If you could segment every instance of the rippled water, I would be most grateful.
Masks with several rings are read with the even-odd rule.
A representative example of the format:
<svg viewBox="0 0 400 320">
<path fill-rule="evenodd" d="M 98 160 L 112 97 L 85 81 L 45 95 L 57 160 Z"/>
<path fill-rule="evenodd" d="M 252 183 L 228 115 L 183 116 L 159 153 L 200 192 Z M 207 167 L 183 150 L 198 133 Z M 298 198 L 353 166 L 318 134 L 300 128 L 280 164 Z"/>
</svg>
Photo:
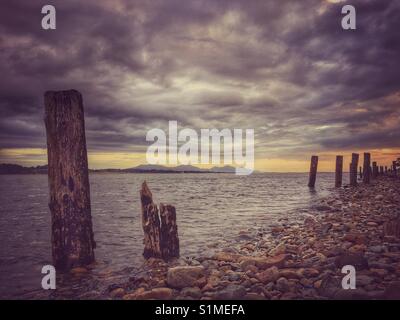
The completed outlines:
<svg viewBox="0 0 400 320">
<path fill-rule="evenodd" d="M 319 197 L 327 194 L 333 185 L 334 175 L 329 173 L 320 173 L 318 177 L 316 191 L 310 191 L 307 186 L 308 174 L 256 174 L 246 177 L 241 177 L 230 174 L 90 174 L 93 224 L 97 246 L 95 251 L 97 266 L 92 276 L 90 285 L 101 283 L 103 277 L 113 272 L 123 276 L 142 263 L 143 235 L 141 221 L 139 191 L 142 181 L 146 179 L 156 202 L 170 203 L 176 207 L 178 227 L 182 255 L 194 255 L 204 250 L 208 243 L 222 241 L 235 241 L 239 231 L 259 227 L 268 228 L 284 216 L 298 217 L 302 208 L 306 208 Z M 21 297 L 24 293 L 40 289 L 42 265 L 51 264 L 50 229 L 50 214 L 48 208 L 48 188 L 46 175 L 2 175 L 0 182 L 0 298 Z M 78 290 L 80 284 L 72 284 Z"/>
</svg>

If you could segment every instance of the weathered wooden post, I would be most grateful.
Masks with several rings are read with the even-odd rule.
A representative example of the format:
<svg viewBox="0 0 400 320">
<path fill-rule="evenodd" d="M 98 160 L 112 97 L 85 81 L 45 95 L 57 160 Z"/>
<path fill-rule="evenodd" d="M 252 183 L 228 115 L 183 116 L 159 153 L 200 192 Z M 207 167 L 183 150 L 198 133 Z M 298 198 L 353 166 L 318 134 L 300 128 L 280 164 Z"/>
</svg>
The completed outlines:
<svg viewBox="0 0 400 320">
<path fill-rule="evenodd" d="M 164 259 L 174 258 L 175 257 L 179 257 L 179 241 L 176 220 L 176 211 L 174 206 L 170 205 L 166 205 L 160 204 L 161 231 L 160 237 L 161 241 L 161 254 Z"/>
<path fill-rule="evenodd" d="M 358 165 L 359 155 L 355 153 L 352 153 L 352 161 L 350 165 L 350 185 L 353 186 L 357 186 L 357 171 Z"/>
<path fill-rule="evenodd" d="M 350 162 L 349 165 L 349 181 L 351 186 L 355 185 L 354 184 L 354 180 L 353 175 L 354 177 L 354 166 L 352 162 Z"/>
<path fill-rule="evenodd" d="M 142 212 L 142 225 L 144 233 L 144 250 L 143 255 L 146 259 L 152 257 L 161 258 L 160 234 L 161 230 L 157 204 L 156 206 L 153 201 L 151 192 L 147 185 L 146 181 L 144 181 L 141 188 L 140 192 Z"/>
<path fill-rule="evenodd" d="M 384 171 L 383 166 L 380 166 L 379 169 L 379 174 L 382 175 L 384 174 Z"/>
<path fill-rule="evenodd" d="M 388 169 L 386 165 L 384 170 L 385 174 L 386 176 L 388 172 Z"/>
<path fill-rule="evenodd" d="M 363 173 L 363 182 L 367 184 L 370 183 L 370 173 L 371 175 L 370 166 L 370 153 L 364 153 Z"/>
<path fill-rule="evenodd" d="M 308 187 L 313 188 L 315 187 L 316 178 L 318 162 L 318 156 L 312 156 L 311 159 L 310 169 L 309 176 L 309 180 Z"/>
<path fill-rule="evenodd" d="M 362 168 L 360 165 L 359 170 L 359 178 L 362 179 L 363 177 Z"/>
<path fill-rule="evenodd" d="M 373 178 L 376 179 L 378 175 L 378 171 L 377 162 L 373 162 L 372 165 L 373 165 L 372 168 Z"/>
<path fill-rule="evenodd" d="M 144 250 L 143 255 L 146 259 L 152 257 L 167 260 L 171 258 L 179 257 L 179 242 L 176 219 L 176 211 L 174 206 L 160 204 L 160 211 L 153 201 L 151 192 L 147 185 L 146 181 L 144 181 L 140 193 L 142 209 L 142 223 L 144 234 Z"/>
<path fill-rule="evenodd" d="M 335 187 L 337 187 L 337 188 L 342 186 L 342 182 L 343 164 L 343 156 L 339 155 L 337 155 L 336 157 L 336 161 L 335 178 Z"/>
<path fill-rule="evenodd" d="M 75 90 L 68 91 L 50 91 L 45 93 L 45 120 L 47 138 L 48 172 L 50 199 L 49 205 L 52 219 L 52 253 L 54 266 L 58 269 L 66 271 L 72 268 L 89 264 L 94 261 L 94 252 L 95 244 L 92 225 L 87 153 L 85 134 L 84 113 L 81 93 Z"/>
<path fill-rule="evenodd" d="M 397 165 L 396 161 L 394 161 L 392 162 L 393 170 L 393 175 L 396 176 L 397 176 Z"/>
</svg>

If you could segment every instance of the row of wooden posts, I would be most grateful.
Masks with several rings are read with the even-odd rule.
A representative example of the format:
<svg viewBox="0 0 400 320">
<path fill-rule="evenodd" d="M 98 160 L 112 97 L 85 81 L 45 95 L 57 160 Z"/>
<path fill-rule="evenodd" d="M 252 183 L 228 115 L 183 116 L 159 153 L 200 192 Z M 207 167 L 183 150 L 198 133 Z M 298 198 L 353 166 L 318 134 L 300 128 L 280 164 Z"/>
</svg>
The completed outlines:
<svg viewBox="0 0 400 320">
<path fill-rule="evenodd" d="M 372 162 L 372 167 L 371 164 L 371 153 L 364 153 L 363 166 L 358 167 L 359 159 L 359 154 L 355 153 L 352 153 L 352 159 L 349 165 L 350 185 L 353 186 L 357 186 L 358 183 L 357 178 L 357 170 L 359 167 L 359 176 L 362 181 L 367 184 L 370 183 L 371 177 L 375 179 L 380 175 L 387 175 L 398 176 L 398 168 L 400 168 L 400 158 L 392 162 L 391 169 L 386 166 L 378 166 L 376 161 Z M 336 155 L 335 182 L 335 187 L 342 187 L 343 165 L 343 155 Z M 308 186 L 311 188 L 315 187 L 317 173 L 318 161 L 318 156 L 312 155 L 311 160 L 309 178 Z"/>
<path fill-rule="evenodd" d="M 49 206 L 51 213 L 52 226 L 51 231 L 53 265 L 59 270 L 67 271 L 73 268 L 89 265 L 95 261 L 94 250 L 96 246 L 92 224 L 89 176 L 82 95 L 76 89 L 66 91 L 53 91 L 45 93 L 45 121 L 47 140 L 49 189 L 50 197 Z M 153 203 L 152 194 L 144 181 L 140 194 L 142 209 L 142 222 L 144 233 L 144 258 L 154 257 L 166 259 L 179 257 L 179 242 L 177 229 L 175 208 L 170 205 L 160 205 L 160 207 Z"/>
<path fill-rule="evenodd" d="M 60 270 L 68 270 L 79 266 L 83 266 L 93 263 L 95 259 L 94 250 L 96 246 L 92 224 L 90 194 L 89 176 L 82 95 L 76 89 L 66 91 L 51 91 L 45 93 L 45 120 L 47 140 L 49 190 L 50 196 L 49 206 L 52 220 L 52 247 L 53 265 Z M 151 193 L 145 182 L 140 193 L 142 208 L 142 221 L 144 233 L 144 256 L 167 259 L 179 256 L 179 242 L 177 229 L 175 208 L 170 205 L 163 205 L 157 206 L 153 202 Z M 376 161 L 370 169 L 370 154 L 365 152 L 364 157 L 363 181 L 369 183 L 371 171 L 373 177 L 389 171 L 397 175 L 397 169 L 395 161 L 391 170 L 377 166 Z M 350 169 L 350 180 L 352 185 L 357 185 L 358 154 L 353 154 Z M 314 188 L 316 180 L 318 160 L 318 156 L 312 156 L 310 169 L 309 186 Z M 343 156 L 337 156 L 336 163 L 336 179 L 335 184 L 338 188 L 342 184 Z"/>
</svg>

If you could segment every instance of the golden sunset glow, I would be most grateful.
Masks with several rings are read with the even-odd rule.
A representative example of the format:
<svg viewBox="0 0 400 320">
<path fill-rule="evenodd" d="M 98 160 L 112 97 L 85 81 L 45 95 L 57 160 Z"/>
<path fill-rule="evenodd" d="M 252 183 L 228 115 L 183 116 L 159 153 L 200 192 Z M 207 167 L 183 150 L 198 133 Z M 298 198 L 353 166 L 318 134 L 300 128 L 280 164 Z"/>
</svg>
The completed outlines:
<svg viewBox="0 0 400 320">
<path fill-rule="evenodd" d="M 92 169 L 112 169 L 131 168 L 142 164 L 146 164 L 146 153 L 112 152 L 88 152 L 89 167 Z M 311 155 L 302 159 L 268 158 L 255 158 L 255 170 L 263 172 L 308 172 L 310 164 Z M 43 165 L 47 163 L 47 153 L 46 149 L 2 149 L 0 152 L 0 162 L 5 163 L 14 163 L 26 166 L 32 166 Z M 319 156 L 318 171 L 323 172 L 334 172 L 336 155 L 344 155 L 343 171 L 348 171 L 349 166 L 351 159 L 351 152 L 347 151 L 331 151 L 333 152 L 314 153 Z M 359 165 L 362 166 L 363 152 L 371 152 L 372 161 L 376 161 L 381 165 L 390 167 L 393 160 L 400 157 L 400 148 L 392 149 L 354 150 L 355 153 L 359 153 L 360 158 Z M 211 164 L 200 164 L 195 166 L 201 168 L 211 168 L 216 165 Z M 221 162 L 220 166 L 224 165 Z M 167 164 L 166 166 L 172 166 Z"/>
</svg>

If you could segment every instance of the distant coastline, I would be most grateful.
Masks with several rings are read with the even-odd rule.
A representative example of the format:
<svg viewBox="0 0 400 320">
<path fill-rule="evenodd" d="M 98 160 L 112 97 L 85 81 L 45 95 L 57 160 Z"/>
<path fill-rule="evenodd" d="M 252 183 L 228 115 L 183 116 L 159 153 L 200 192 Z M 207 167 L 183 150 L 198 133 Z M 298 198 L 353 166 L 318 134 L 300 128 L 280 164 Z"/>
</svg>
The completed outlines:
<svg viewBox="0 0 400 320">
<path fill-rule="evenodd" d="M 235 173 L 235 168 L 231 166 L 218 167 L 214 167 L 210 169 L 203 169 L 188 165 L 184 165 L 173 167 L 167 167 L 159 165 L 141 165 L 132 168 L 120 169 L 90 169 L 89 171 L 92 173 Z M 9 174 L 47 174 L 48 165 L 30 167 L 25 167 L 20 165 L 14 164 L 0 164 L 0 175 Z"/>
<path fill-rule="evenodd" d="M 89 169 L 89 173 L 235 173 L 235 166 L 214 167 L 209 169 L 204 169 L 189 165 L 182 165 L 174 167 L 168 167 L 160 165 L 140 165 L 135 167 L 122 169 L 109 168 L 103 169 Z M 2 163 L 0 166 L 0 175 L 37 174 L 47 174 L 48 165 L 26 167 L 16 164 Z M 270 172 L 254 170 L 253 174 L 267 173 L 282 174 L 288 173 L 297 174 L 308 174 L 308 172 Z M 329 171 L 322 171 L 318 173 L 333 173 Z M 343 171 L 343 174 L 347 174 L 349 171 Z"/>
</svg>

